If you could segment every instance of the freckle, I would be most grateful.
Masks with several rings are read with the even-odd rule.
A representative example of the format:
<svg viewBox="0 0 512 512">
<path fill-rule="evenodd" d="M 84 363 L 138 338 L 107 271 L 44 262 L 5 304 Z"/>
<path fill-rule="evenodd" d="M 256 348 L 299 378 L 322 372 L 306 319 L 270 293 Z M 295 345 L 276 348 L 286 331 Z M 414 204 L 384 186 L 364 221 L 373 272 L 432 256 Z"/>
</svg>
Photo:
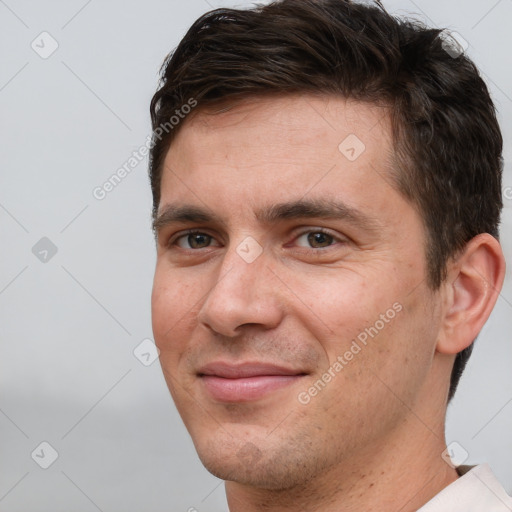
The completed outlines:
<svg viewBox="0 0 512 512">
<path fill-rule="evenodd" d="M 374 486 L 374 483 L 371 483 L 369 487 L 370 487 L 370 488 Z"/>
</svg>

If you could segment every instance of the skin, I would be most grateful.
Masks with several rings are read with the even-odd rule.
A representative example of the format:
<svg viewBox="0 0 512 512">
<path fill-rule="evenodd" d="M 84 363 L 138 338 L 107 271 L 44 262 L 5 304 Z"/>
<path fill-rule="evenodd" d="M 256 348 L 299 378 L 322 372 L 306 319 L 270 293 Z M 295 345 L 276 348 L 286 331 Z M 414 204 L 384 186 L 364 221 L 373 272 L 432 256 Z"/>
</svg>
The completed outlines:
<svg viewBox="0 0 512 512">
<path fill-rule="evenodd" d="M 490 313 L 503 280 L 504 264 L 499 244 L 489 235 L 480 235 L 449 265 L 447 281 L 435 292 L 426 282 L 425 229 L 417 210 L 394 187 L 390 174 L 393 150 L 389 115 L 386 108 L 330 96 L 295 95 L 286 97 L 256 98 L 215 114 L 200 110 L 183 123 L 165 158 L 157 232 L 157 259 L 152 300 L 153 328 L 167 385 L 205 467 L 225 482 L 231 512 L 260 510 L 349 511 L 415 511 L 458 477 L 455 470 L 443 460 L 445 411 L 450 374 L 455 354 L 471 343 Z M 278 364 L 302 373 L 288 385 L 255 400 L 227 403 L 212 398 L 198 372 L 204 364 L 220 360 L 236 363 L 249 361 Z M 260 212 L 278 204 L 308 200 L 341 202 L 359 216 L 263 219 Z M 338 372 L 332 367 L 365 329 L 380 320 L 384 325 Z M 169 221 L 170 207 L 187 204 L 207 211 L 215 220 Z M 365 150 L 352 162 L 337 147 L 352 133 L 365 144 Z M 331 369 L 331 379 L 305 404 L 298 400 L 327 372 Z M 250 236 L 253 262 L 246 262 L 239 250 Z M 189 238 L 187 229 L 196 230 L 204 235 Z M 323 228 L 328 235 L 314 234 Z"/>
</svg>

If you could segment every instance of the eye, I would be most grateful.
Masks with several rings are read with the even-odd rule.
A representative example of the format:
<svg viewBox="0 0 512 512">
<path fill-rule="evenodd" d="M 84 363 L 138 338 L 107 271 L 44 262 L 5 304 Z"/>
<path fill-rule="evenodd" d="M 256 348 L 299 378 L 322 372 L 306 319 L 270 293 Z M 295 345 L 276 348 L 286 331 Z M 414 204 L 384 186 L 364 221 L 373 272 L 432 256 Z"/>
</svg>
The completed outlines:
<svg viewBox="0 0 512 512">
<path fill-rule="evenodd" d="M 303 247 L 307 246 L 311 248 L 323 248 L 331 246 L 337 240 L 334 236 L 328 233 L 321 230 L 314 231 L 310 231 L 298 236 L 296 240 L 298 245 Z"/>
<path fill-rule="evenodd" d="M 192 231 L 182 235 L 176 238 L 170 245 L 176 245 L 183 249 L 201 249 L 206 248 L 210 246 L 214 240 L 213 237 L 205 233 L 196 231 Z"/>
</svg>

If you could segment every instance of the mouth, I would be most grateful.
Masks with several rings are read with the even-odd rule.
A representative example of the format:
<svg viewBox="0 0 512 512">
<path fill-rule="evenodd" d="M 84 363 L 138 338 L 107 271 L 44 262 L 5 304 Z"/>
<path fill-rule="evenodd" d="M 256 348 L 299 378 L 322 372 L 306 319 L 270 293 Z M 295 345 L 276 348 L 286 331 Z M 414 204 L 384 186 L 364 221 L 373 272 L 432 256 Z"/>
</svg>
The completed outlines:
<svg viewBox="0 0 512 512">
<path fill-rule="evenodd" d="M 303 371 L 270 364 L 258 363 L 231 364 L 223 362 L 215 362 L 202 367 L 197 374 L 209 395 L 216 401 L 230 403 L 256 401 L 278 390 L 293 384 L 306 375 Z"/>
</svg>

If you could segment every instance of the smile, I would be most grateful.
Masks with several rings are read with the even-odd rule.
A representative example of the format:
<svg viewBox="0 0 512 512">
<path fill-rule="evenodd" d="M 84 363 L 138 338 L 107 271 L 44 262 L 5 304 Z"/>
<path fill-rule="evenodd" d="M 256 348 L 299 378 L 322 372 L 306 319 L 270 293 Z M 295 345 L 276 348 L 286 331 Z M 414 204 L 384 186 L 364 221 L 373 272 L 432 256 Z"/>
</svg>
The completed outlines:
<svg viewBox="0 0 512 512">
<path fill-rule="evenodd" d="M 290 385 L 301 379 L 305 374 L 304 372 L 268 364 L 248 363 L 240 365 L 231 365 L 223 363 L 213 363 L 202 368 L 198 374 L 209 395 L 216 401 L 234 403 L 252 401 L 260 399 L 275 391 Z"/>
</svg>

